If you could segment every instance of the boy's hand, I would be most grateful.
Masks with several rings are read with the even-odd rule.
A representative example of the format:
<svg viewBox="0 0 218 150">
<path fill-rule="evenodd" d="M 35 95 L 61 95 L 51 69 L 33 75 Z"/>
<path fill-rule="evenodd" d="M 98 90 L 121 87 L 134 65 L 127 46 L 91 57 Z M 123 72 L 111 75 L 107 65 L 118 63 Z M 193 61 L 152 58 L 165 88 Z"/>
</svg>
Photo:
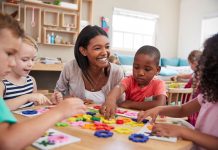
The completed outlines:
<svg viewBox="0 0 218 150">
<path fill-rule="evenodd" d="M 82 100 L 78 98 L 74 98 L 76 97 L 72 98 L 67 98 L 60 102 L 55 108 L 56 109 L 62 113 L 64 118 L 62 119 L 69 117 L 73 116 L 71 115 L 80 114 L 84 114 L 86 112 L 86 108 Z"/>
<path fill-rule="evenodd" d="M 51 104 L 53 103 L 44 95 L 40 93 L 30 93 L 32 94 L 28 94 L 28 101 L 36 103 L 34 104 L 36 105 Z"/>
<path fill-rule="evenodd" d="M 181 137 L 182 135 L 182 133 L 185 128 L 186 127 L 176 125 L 168 124 L 158 123 L 160 124 L 155 124 L 152 129 L 153 132 L 160 136 L 164 136 L 175 137 Z"/>
<path fill-rule="evenodd" d="M 110 102 L 106 102 L 102 104 L 100 111 L 101 114 L 107 119 L 111 118 L 115 115 L 117 107 L 116 103 Z"/>
<path fill-rule="evenodd" d="M 56 91 L 52 94 L 51 98 L 51 102 L 54 104 L 57 104 L 63 100 L 63 96 L 60 92 Z"/>
<path fill-rule="evenodd" d="M 138 113 L 138 119 L 137 117 L 138 122 L 142 122 L 141 121 L 149 116 L 152 118 L 152 121 L 150 122 L 154 123 L 157 117 L 158 116 L 161 109 L 161 107 L 156 107 L 151 109 L 150 109 L 146 111 L 142 111 Z"/>
</svg>

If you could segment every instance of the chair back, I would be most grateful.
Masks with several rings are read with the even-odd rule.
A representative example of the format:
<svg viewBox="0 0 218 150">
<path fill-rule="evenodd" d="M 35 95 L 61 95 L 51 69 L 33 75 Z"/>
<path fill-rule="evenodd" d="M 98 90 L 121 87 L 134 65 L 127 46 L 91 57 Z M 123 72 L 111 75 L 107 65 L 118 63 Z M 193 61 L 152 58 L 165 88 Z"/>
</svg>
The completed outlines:
<svg viewBox="0 0 218 150">
<path fill-rule="evenodd" d="M 181 103 L 185 103 L 189 101 L 192 97 L 193 92 L 193 88 L 169 88 L 168 91 L 168 105 L 169 105 L 173 102 L 175 102 L 175 106 L 176 104 L 177 106 L 180 99 Z"/>
</svg>

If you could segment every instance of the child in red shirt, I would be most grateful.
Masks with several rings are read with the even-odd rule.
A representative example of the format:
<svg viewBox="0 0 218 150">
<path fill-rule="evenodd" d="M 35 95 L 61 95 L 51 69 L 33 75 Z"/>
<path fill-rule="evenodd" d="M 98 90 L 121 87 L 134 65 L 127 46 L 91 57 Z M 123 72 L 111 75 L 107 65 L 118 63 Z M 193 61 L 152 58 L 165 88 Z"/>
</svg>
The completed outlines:
<svg viewBox="0 0 218 150">
<path fill-rule="evenodd" d="M 158 49 L 152 46 L 142 46 L 136 53 L 134 58 L 133 69 L 133 75 L 128 77 L 124 78 L 119 85 L 115 86 L 109 93 L 104 104 L 102 106 L 100 111 L 104 116 L 108 118 L 112 117 L 115 113 L 116 109 L 116 102 L 125 91 L 126 96 L 126 100 L 118 105 L 122 107 L 131 109 L 146 110 L 157 106 L 164 105 L 166 101 L 166 93 L 164 81 L 157 79 L 153 77 L 160 72 L 159 59 L 160 61 L 160 53 Z"/>
</svg>

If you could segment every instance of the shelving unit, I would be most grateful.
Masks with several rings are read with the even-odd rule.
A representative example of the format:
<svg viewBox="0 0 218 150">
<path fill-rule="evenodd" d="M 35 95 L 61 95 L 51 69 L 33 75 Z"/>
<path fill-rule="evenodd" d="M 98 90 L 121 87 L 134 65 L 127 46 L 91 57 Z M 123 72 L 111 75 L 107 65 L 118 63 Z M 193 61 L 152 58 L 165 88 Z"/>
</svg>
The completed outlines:
<svg viewBox="0 0 218 150">
<path fill-rule="evenodd" d="M 80 15 L 81 13 L 80 23 L 81 25 L 80 30 L 85 27 L 85 26 L 89 24 L 92 25 L 93 23 L 93 19 L 92 21 L 93 16 L 92 11 L 93 13 L 93 0 L 81 0 L 81 8 L 80 13 L 81 11 Z"/>
<path fill-rule="evenodd" d="M 43 21 L 43 25 L 48 26 L 57 26 L 55 27 L 59 26 L 59 12 L 55 11 L 52 11 L 44 10 Z"/>
<path fill-rule="evenodd" d="M 66 27 L 67 31 L 68 30 L 72 28 L 77 28 L 77 14 L 71 13 L 62 13 L 62 27 Z"/>
<path fill-rule="evenodd" d="M 75 42 L 75 40 L 77 36 L 78 33 L 75 31 L 68 31 L 64 29 L 46 28 L 45 26 L 43 29 L 43 44 L 47 45 L 60 46 L 64 46 L 69 47 L 74 46 Z M 55 41 L 55 43 L 49 43 L 48 39 L 47 38 L 47 34 L 52 35 L 52 33 L 57 36 L 62 37 L 62 39 L 58 42 Z"/>
<path fill-rule="evenodd" d="M 16 18 L 20 23 L 23 27 L 26 33 L 31 36 L 40 44 L 55 46 L 63 46 L 70 47 L 74 46 L 77 36 L 81 28 L 80 24 L 82 19 L 87 21 L 87 24 L 92 24 L 92 0 L 66 0 L 61 2 L 60 5 L 56 5 L 52 4 L 54 0 L 21 0 L 14 4 L 15 3 L 2 2 L 2 11 L 9 14 L 16 14 Z M 50 36 L 52 33 L 52 43 L 49 36 Z M 55 37 L 55 41 L 53 35 L 59 35 Z"/>
<path fill-rule="evenodd" d="M 24 8 L 24 29 L 26 33 L 32 37 L 39 43 L 41 43 L 41 9 L 40 7 L 36 7 L 31 5 L 25 5 Z"/>
<path fill-rule="evenodd" d="M 70 9 L 70 7 L 66 5 L 67 6 L 61 6 L 57 5 L 49 4 L 44 3 L 43 0 L 42 1 L 38 0 L 39 1 L 31 0 L 24 0 L 24 3 L 29 4 L 36 6 L 44 7 L 46 8 L 50 8 L 56 10 L 71 11 L 78 11 L 79 6 L 78 5 L 78 4 L 80 0 L 73 0 L 71 4 L 70 2 L 71 6 L 75 5 L 73 6 L 75 7 L 71 7 Z M 47 2 L 46 0 L 45 2 Z"/>
<path fill-rule="evenodd" d="M 2 2 L 2 12 L 8 14 L 12 15 L 13 16 L 14 16 L 17 21 L 20 21 L 21 17 L 21 8 L 20 4 L 9 3 L 7 2 Z"/>
</svg>

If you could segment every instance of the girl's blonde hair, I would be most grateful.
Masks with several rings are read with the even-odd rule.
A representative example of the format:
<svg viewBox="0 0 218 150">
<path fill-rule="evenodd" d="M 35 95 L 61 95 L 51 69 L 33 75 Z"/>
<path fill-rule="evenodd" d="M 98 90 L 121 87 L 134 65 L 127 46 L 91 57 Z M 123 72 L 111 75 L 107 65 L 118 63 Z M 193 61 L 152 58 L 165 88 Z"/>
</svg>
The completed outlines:
<svg viewBox="0 0 218 150">
<path fill-rule="evenodd" d="M 27 35 L 25 35 L 23 39 L 23 42 L 33 47 L 38 51 L 38 45 L 36 41 L 31 37 Z"/>
<path fill-rule="evenodd" d="M 202 54 L 203 53 L 199 50 L 195 50 L 191 51 L 191 52 L 188 57 L 189 62 L 194 63 L 194 62 L 198 62 Z"/>
</svg>

